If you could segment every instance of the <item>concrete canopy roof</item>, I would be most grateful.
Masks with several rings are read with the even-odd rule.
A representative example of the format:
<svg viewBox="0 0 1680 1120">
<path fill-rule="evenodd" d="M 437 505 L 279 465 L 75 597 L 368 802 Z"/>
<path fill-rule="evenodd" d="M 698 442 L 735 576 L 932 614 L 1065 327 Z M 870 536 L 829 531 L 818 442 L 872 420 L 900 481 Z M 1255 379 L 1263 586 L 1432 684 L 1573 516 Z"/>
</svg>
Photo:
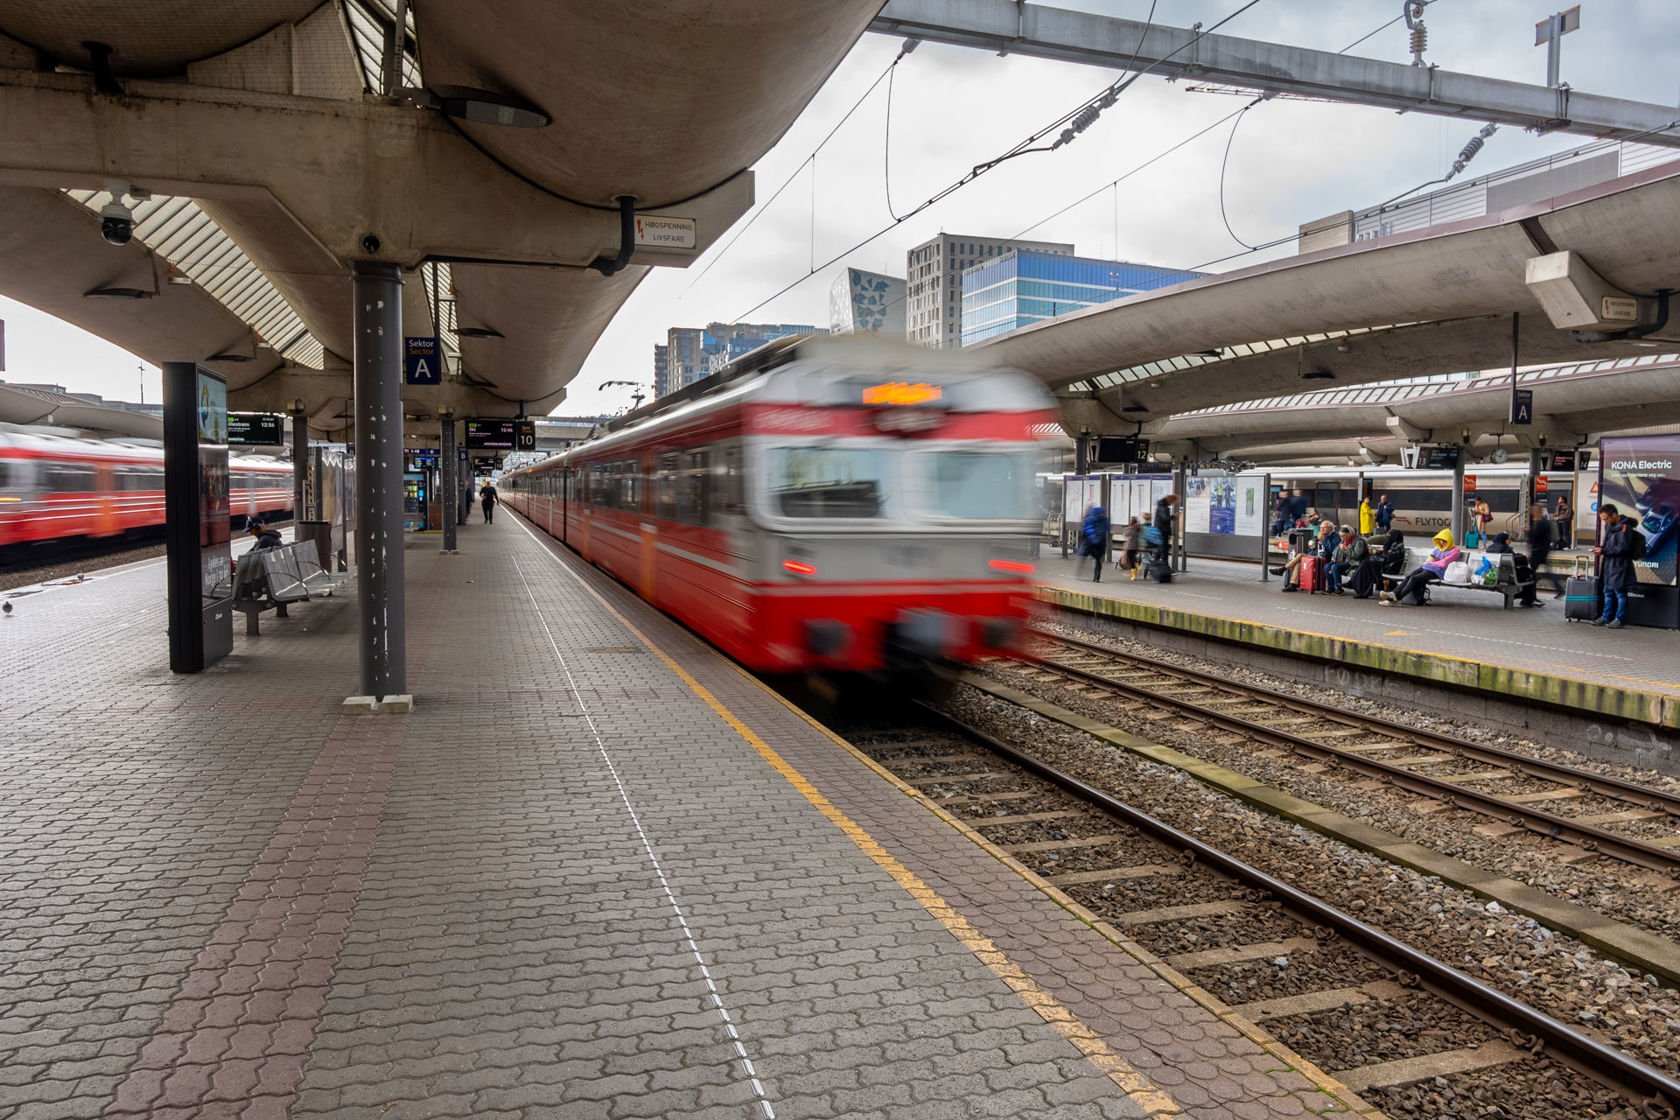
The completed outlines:
<svg viewBox="0 0 1680 1120">
<path fill-rule="evenodd" d="M 553 118 L 546 129 L 500 128 L 457 121 L 367 94 L 371 42 L 393 18 L 387 1 L 70 0 L 0 9 L 0 180 L 16 187 L 100 189 L 110 177 L 195 203 L 260 268 L 327 352 L 327 375 L 303 387 L 313 410 L 349 393 L 343 360 L 352 350 L 348 266 L 377 231 L 373 257 L 399 262 L 418 297 L 417 267 L 430 260 L 450 263 L 449 313 L 464 326 L 491 326 L 501 337 L 461 340 L 463 384 L 474 387 L 485 411 L 544 410 L 557 402 L 609 320 L 651 266 L 688 264 L 752 204 L 750 167 L 784 132 L 874 16 L 879 0 L 791 6 L 782 0 L 625 0 L 489 0 L 475 4 L 415 4 L 405 75 L 426 84 L 475 86 L 528 101 Z M 692 253 L 639 248 L 628 267 L 608 278 L 583 266 L 618 252 L 616 196 L 698 220 L 698 244 Z M 136 352 L 153 359 L 197 360 L 226 348 L 226 338 L 203 350 L 200 330 L 136 324 L 110 310 L 76 305 L 69 319 L 115 341 L 150 333 Z M 10 271 L 28 275 L 105 254 L 86 221 L 63 252 L 40 238 Z M 89 96 L 91 79 L 51 71 L 54 64 L 88 69 L 84 40 L 107 42 L 124 97 Z M 439 333 L 426 302 L 404 293 L 405 334 Z M 27 284 L 0 289 L 61 316 L 72 309 L 61 298 L 50 308 L 30 297 Z M 153 299 L 145 315 L 173 314 L 180 300 Z M 258 407 L 236 393 L 235 407 Z"/>
<path fill-rule="evenodd" d="M 1518 371 L 1518 386 L 1534 391 L 1535 423 L 1520 427 L 1507 423 L 1511 384 L 1510 373 L 1484 373 L 1471 379 L 1442 379 L 1366 387 L 1342 387 L 1200 410 L 1143 425 L 1155 446 L 1198 457 L 1218 457 L 1266 462 L 1361 456 L 1396 462 L 1401 448 L 1415 442 L 1459 442 L 1467 431 L 1472 449 L 1533 447 L 1542 437 L 1555 447 L 1573 446 L 1605 434 L 1658 425 L 1680 425 L 1680 357 L 1647 352 L 1638 358 L 1603 359 Z"/>
<path fill-rule="evenodd" d="M 1303 373 L 1346 384 L 1496 366 L 1510 360 L 1510 315 L 1523 313 L 1522 362 L 1527 363 L 1645 352 L 1631 341 L 1584 345 L 1552 327 L 1524 280 L 1527 259 L 1555 250 L 1576 251 L 1611 283 L 1636 294 L 1680 284 L 1680 162 L 1671 162 L 1562 197 L 1505 212 L 1292 257 L 1155 291 L 1019 330 L 984 344 L 998 361 L 1033 372 L 1052 387 L 1097 405 L 1083 412 L 1105 431 L 1198 408 L 1301 390 Z M 1673 322 L 1654 338 L 1680 341 L 1680 326 Z M 1163 370 L 1146 365 L 1154 362 L 1185 367 Z"/>
</svg>

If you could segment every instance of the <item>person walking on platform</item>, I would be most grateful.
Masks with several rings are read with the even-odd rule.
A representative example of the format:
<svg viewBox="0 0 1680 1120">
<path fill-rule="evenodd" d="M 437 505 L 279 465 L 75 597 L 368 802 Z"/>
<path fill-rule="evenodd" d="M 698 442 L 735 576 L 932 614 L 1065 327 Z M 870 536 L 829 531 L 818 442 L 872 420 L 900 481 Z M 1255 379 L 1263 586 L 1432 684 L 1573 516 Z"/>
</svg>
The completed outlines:
<svg viewBox="0 0 1680 1120">
<path fill-rule="evenodd" d="M 1430 550 L 1430 558 L 1403 578 L 1393 592 L 1384 592 L 1379 595 L 1379 602 L 1383 605 L 1396 605 L 1409 600 L 1415 605 L 1423 606 L 1426 584 L 1442 579 L 1448 566 L 1462 557 L 1461 551 L 1455 544 L 1451 530 L 1442 530 L 1433 537 L 1434 549 Z"/>
<path fill-rule="evenodd" d="M 480 501 L 484 523 L 489 524 L 493 522 L 493 515 L 495 507 L 499 504 L 499 497 L 493 484 L 487 481 L 480 491 Z"/>
<path fill-rule="evenodd" d="M 1161 498 L 1156 504 L 1151 525 L 1160 536 L 1154 550 L 1153 562 L 1167 569 L 1172 542 L 1175 517 L 1175 508 L 1179 502 L 1179 495 L 1171 492 Z"/>
<path fill-rule="evenodd" d="M 1103 507 L 1094 504 L 1088 510 L 1081 526 L 1081 554 L 1094 558 L 1094 571 L 1093 582 L 1100 582 L 1102 569 L 1109 549 L 1110 522 Z"/>
<path fill-rule="evenodd" d="M 1387 493 L 1379 497 L 1373 516 L 1376 531 L 1386 533 L 1391 530 L 1394 516 L 1394 511 Z"/>
<path fill-rule="evenodd" d="M 1141 561 L 1142 525 L 1138 517 L 1134 515 L 1122 531 L 1121 544 L 1121 566 L 1130 570 L 1131 580 L 1135 582 L 1139 577 L 1139 570 Z"/>
<path fill-rule="evenodd" d="M 1618 507 L 1607 503 L 1600 507 L 1599 516 L 1602 527 L 1601 542 L 1591 551 L 1602 560 L 1601 579 L 1604 603 L 1602 614 L 1592 625 L 1619 629 L 1624 627 L 1628 593 L 1634 584 L 1632 533 L 1636 531 L 1624 522 Z"/>
<path fill-rule="evenodd" d="M 1361 498 L 1358 513 L 1358 534 L 1361 540 L 1370 536 L 1376 531 L 1375 510 L 1371 502 L 1369 493 L 1365 493 Z"/>
<path fill-rule="evenodd" d="M 1298 524 L 1307 514 L 1309 507 L 1309 502 L 1303 490 L 1295 489 L 1288 503 L 1288 508 L 1291 524 Z"/>
<path fill-rule="evenodd" d="M 1339 541 L 1334 550 L 1332 558 L 1327 567 L 1327 591 L 1335 596 L 1345 594 L 1343 583 L 1350 571 L 1356 571 L 1369 558 L 1369 548 L 1364 537 L 1356 535 L 1350 526 L 1344 525 L 1339 528 Z"/>
<path fill-rule="evenodd" d="M 1561 576 L 1549 568 L 1549 556 L 1556 543 L 1556 526 L 1549 516 L 1543 503 L 1536 503 L 1530 507 L 1531 524 L 1528 536 L 1530 564 L 1534 584 L 1522 601 L 1528 606 L 1540 606 L 1540 602 L 1536 596 L 1543 575 L 1553 589 L 1553 599 L 1564 598 L 1564 588 Z"/>
</svg>

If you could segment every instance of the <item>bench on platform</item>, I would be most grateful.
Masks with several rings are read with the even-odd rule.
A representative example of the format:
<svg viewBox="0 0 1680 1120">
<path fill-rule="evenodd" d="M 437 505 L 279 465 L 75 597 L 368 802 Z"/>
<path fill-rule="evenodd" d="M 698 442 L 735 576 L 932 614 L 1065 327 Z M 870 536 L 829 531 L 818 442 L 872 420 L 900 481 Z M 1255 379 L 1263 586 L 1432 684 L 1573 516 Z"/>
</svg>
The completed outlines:
<svg viewBox="0 0 1680 1120">
<path fill-rule="evenodd" d="M 259 635 L 259 619 L 262 612 L 273 608 L 277 617 L 288 617 L 287 606 L 292 603 L 307 601 L 318 595 L 331 595 L 332 577 L 319 563 L 317 547 L 312 540 L 270 549 L 253 549 L 241 556 L 234 573 L 234 609 L 246 614 L 246 634 L 252 636 Z"/>
<path fill-rule="evenodd" d="M 1450 582 L 1444 579 L 1430 582 L 1425 589 L 1425 603 L 1432 589 L 1441 588 L 1489 591 L 1501 594 L 1504 599 L 1504 609 L 1510 609 L 1515 599 L 1534 587 L 1533 576 L 1527 581 L 1518 581 L 1514 555 L 1510 553 L 1485 553 L 1475 550 L 1465 550 L 1463 556 L 1471 576 L 1468 581 Z M 1484 558 L 1496 566 L 1498 576 L 1492 584 L 1474 577 Z M 1414 562 L 1409 571 L 1421 566 L 1429 557 L 1429 551 L 1414 549 L 1410 551 Z"/>
</svg>

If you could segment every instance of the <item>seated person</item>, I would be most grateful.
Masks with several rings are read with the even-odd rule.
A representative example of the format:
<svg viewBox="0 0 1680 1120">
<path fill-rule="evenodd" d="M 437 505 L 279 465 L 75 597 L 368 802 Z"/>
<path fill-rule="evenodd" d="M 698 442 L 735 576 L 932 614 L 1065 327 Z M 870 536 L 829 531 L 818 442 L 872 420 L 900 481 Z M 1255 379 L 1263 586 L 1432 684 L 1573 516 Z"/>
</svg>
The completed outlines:
<svg viewBox="0 0 1680 1120">
<path fill-rule="evenodd" d="M 1501 532 L 1493 536 L 1486 544 L 1484 551 L 1489 554 L 1513 553 L 1510 543 L 1510 533 Z"/>
<path fill-rule="evenodd" d="M 1317 535 L 1305 547 L 1304 551 L 1292 552 L 1285 565 L 1283 592 L 1295 592 L 1301 590 L 1299 575 L 1302 559 L 1308 555 L 1317 557 L 1321 571 L 1333 557 L 1337 542 L 1334 526 L 1327 522 L 1320 522 Z"/>
<path fill-rule="evenodd" d="M 1367 557 L 1353 572 L 1351 582 L 1355 598 L 1368 599 L 1383 586 L 1385 576 L 1397 576 L 1404 571 L 1407 555 L 1403 532 L 1391 529 L 1384 535 L 1371 537 L 1366 541 Z"/>
<path fill-rule="evenodd" d="M 1379 602 L 1385 605 L 1391 605 L 1409 600 L 1415 605 L 1422 605 L 1424 592 L 1428 583 L 1441 580 L 1448 566 L 1462 558 L 1461 550 L 1455 545 L 1451 530 L 1441 530 L 1432 539 L 1435 546 L 1424 564 L 1406 575 L 1393 592 L 1384 592 L 1379 595 Z"/>
<path fill-rule="evenodd" d="M 1338 531 L 1331 557 L 1326 567 L 1327 592 L 1334 595 L 1344 595 L 1343 583 L 1349 572 L 1357 570 L 1369 557 L 1369 549 L 1366 541 L 1355 534 L 1353 528 L 1343 524 Z"/>
<path fill-rule="evenodd" d="M 283 539 L 278 531 L 265 525 L 260 519 L 252 517 L 248 522 L 248 530 L 251 536 L 256 539 L 252 550 L 263 550 L 280 548 L 283 544 Z"/>
</svg>

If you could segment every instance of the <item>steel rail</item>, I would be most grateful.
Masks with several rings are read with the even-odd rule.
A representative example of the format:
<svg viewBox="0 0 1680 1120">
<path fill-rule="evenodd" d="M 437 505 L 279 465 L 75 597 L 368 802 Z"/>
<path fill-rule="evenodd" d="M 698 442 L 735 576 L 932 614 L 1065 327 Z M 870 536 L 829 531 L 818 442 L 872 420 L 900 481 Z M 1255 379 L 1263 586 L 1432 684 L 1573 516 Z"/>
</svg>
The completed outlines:
<svg viewBox="0 0 1680 1120">
<path fill-rule="evenodd" d="M 1177 697 L 1159 694 L 1145 687 L 1042 657 L 1033 663 L 1050 671 L 1149 703 L 1170 705 L 1199 721 L 1291 752 L 1311 754 L 1411 791 L 1456 806 L 1468 808 L 1553 839 L 1558 839 L 1644 868 L 1670 874 L 1680 874 L 1680 849 L 1672 850 L 1521 803 L 1511 801 L 1311 739 Z M 1248 687 L 1221 681 L 1215 686 L 1224 691 L 1246 692 Z M 1361 718 L 1338 713 L 1340 721 L 1354 727 Z M 1118 661 L 1133 661 L 1126 654 L 1111 654 Z M 1307 713 L 1316 716 L 1327 714 L 1310 708 Z"/>
<path fill-rule="evenodd" d="M 1224 691 L 1258 696 L 1299 713 L 1322 717 L 1348 727 L 1362 730 L 1373 729 L 1430 749 L 1441 750 L 1516 770 L 1528 776 L 1547 778 L 1680 817 L 1680 795 L 1559 763 L 1538 759 L 1507 749 L 1473 742 L 1417 728 L 1377 716 L 1357 714 L 1260 685 L 1242 684 L 1198 670 L 1150 662 L 1144 658 L 1090 642 L 1033 628 L 1031 636 L 1130 663 L 1162 675 L 1168 675 Z"/>
<path fill-rule="evenodd" d="M 1569 1058 L 1580 1070 L 1625 1092 L 1630 1089 L 1643 1096 L 1648 1115 L 1672 1115 L 1680 1106 L 1680 1080 L 1601 1042 L 1333 906 L 1033 756 L 925 703 L 920 706 L 958 733 L 1093 806 L 1182 851 L 1246 885 L 1265 891 L 1301 916 L 1331 930 L 1420 981 L 1428 989 L 1484 1021 L 1528 1035 Z"/>
</svg>

